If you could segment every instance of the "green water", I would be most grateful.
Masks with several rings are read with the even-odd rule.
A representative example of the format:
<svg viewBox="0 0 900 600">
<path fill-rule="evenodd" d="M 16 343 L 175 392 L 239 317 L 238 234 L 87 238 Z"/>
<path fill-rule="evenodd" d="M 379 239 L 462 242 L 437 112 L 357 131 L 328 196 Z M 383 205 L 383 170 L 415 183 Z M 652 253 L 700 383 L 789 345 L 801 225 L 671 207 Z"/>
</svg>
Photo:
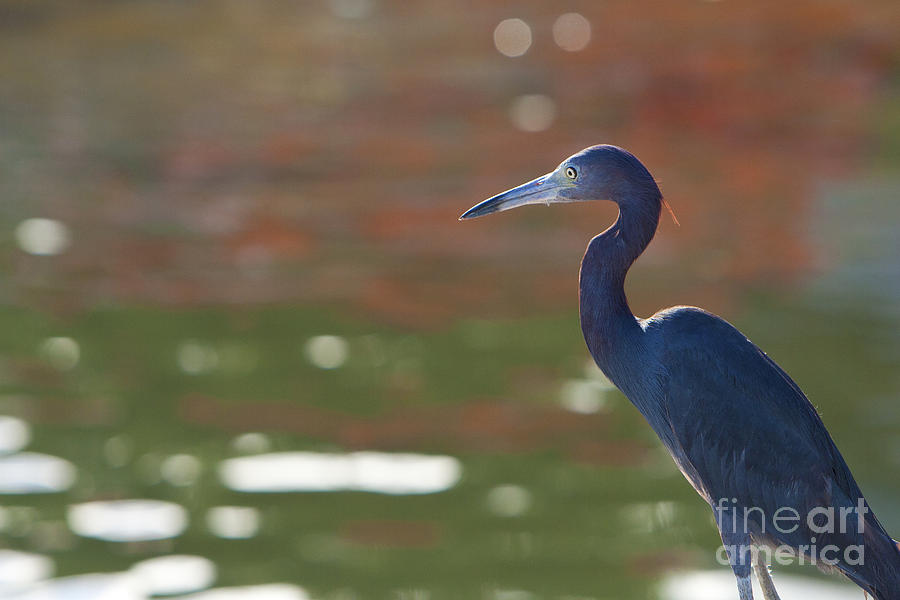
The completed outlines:
<svg viewBox="0 0 900 600">
<path fill-rule="evenodd" d="M 432 598 L 482 597 L 508 590 L 523 590 L 539 598 L 588 597 L 653 598 L 660 579 L 672 570 L 717 568 L 713 554 L 718 542 L 709 511 L 682 478 L 636 412 L 619 393 L 594 386 L 593 414 L 576 414 L 562 407 L 569 381 L 591 381 L 575 315 L 491 322 L 464 320 L 434 333 L 399 331 L 319 309 L 282 308 L 179 310 L 132 309 L 93 311 L 63 318 L 9 307 L 0 312 L 4 377 L 0 412 L 21 417 L 33 426 L 29 449 L 65 457 L 76 465 L 79 479 L 66 493 L 5 496 L 3 506 L 35 509 L 9 522 L 3 537 L 9 547 L 52 556 L 59 576 L 119 570 L 150 556 L 173 553 L 206 556 L 218 566 L 218 586 L 293 581 L 317 597 L 383 598 L 418 591 Z M 758 296 L 739 324 L 793 374 L 813 399 L 887 528 L 900 531 L 898 464 L 900 334 L 875 317 L 818 310 Z M 451 455 L 462 463 L 462 478 L 450 490 L 426 495 L 391 495 L 361 492 L 243 493 L 227 490 L 216 472 L 221 460 L 242 454 L 232 441 L 246 432 L 264 432 L 268 451 L 305 450 L 328 452 L 369 449 Z M 70 533 L 64 523 L 66 506 L 90 499 L 147 498 L 171 501 L 187 508 L 191 524 L 172 540 L 120 543 L 88 539 Z M 220 539 L 205 526 L 206 511 L 219 505 L 256 507 L 259 529 L 250 539 Z M 322 334 L 339 336 L 347 343 L 344 363 L 333 369 L 317 368 L 306 356 L 305 341 Z M 80 352 L 77 364 L 62 371 L 38 350 L 49 335 L 76 339 Z M 201 468 L 195 480 L 171 483 L 160 475 L 161 461 L 176 453 L 197 457 Z M 204 363 L 178 364 L 186 340 L 217 358 Z"/>
</svg>

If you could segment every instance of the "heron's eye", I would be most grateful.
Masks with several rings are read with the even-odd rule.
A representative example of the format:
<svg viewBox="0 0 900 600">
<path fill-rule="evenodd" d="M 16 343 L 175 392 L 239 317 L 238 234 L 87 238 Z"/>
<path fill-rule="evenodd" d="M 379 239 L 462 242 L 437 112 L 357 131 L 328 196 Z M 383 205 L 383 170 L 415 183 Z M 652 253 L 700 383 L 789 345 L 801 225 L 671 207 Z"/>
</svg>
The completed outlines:
<svg viewBox="0 0 900 600">
<path fill-rule="evenodd" d="M 575 168 L 571 167 L 567 167 L 565 171 L 565 175 L 570 179 L 574 180 L 577 178 L 578 174 Z"/>
</svg>

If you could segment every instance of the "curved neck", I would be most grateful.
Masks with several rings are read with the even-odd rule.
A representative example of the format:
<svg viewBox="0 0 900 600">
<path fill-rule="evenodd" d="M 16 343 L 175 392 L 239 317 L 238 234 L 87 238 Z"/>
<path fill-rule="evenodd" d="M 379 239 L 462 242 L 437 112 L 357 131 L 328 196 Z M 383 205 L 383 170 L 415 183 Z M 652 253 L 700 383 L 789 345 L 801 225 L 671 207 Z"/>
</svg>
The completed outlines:
<svg viewBox="0 0 900 600">
<path fill-rule="evenodd" d="M 655 233 L 659 220 L 661 204 L 661 195 L 651 190 L 642 198 L 630 198 L 628 202 L 619 203 L 619 217 L 611 227 L 591 240 L 582 262 L 580 276 L 580 310 L 582 330 L 589 349 L 601 368 L 616 384 L 617 372 L 621 370 L 615 360 L 628 354 L 621 346 L 635 340 L 642 331 L 627 302 L 624 289 L 625 277 L 631 265 L 649 244 Z"/>
</svg>

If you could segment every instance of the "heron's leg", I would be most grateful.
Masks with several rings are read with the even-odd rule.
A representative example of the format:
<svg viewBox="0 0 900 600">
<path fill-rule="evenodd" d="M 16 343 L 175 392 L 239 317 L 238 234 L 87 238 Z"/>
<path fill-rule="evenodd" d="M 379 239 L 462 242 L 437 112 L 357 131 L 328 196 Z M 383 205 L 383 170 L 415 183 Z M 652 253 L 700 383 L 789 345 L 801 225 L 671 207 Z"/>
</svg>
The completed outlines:
<svg viewBox="0 0 900 600">
<path fill-rule="evenodd" d="M 756 562 L 754 568 L 764 596 L 765 600 L 780 600 L 772 579 L 767 565 L 762 562 Z"/>
<path fill-rule="evenodd" d="M 749 575 L 737 578 L 737 582 L 739 594 L 739 600 L 753 600 L 752 584 L 751 577 Z"/>
<path fill-rule="evenodd" d="M 728 556 L 730 565 L 736 577 L 740 600 L 753 600 L 751 573 L 751 549 L 749 537 L 728 535 L 724 531 L 722 536 Z"/>
<path fill-rule="evenodd" d="M 753 600 L 753 595 L 751 579 L 752 554 L 751 537 L 740 525 L 731 512 L 727 513 L 714 510 L 717 522 L 730 565 L 736 577 L 740 600 Z"/>
</svg>

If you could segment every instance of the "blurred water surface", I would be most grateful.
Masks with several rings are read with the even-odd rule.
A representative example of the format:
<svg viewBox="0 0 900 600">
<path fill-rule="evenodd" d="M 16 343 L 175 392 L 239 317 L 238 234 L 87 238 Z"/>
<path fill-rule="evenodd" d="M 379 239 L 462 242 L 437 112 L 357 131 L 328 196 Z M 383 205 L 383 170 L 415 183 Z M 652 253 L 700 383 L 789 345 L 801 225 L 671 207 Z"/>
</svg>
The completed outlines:
<svg viewBox="0 0 900 600">
<path fill-rule="evenodd" d="M 588 361 L 576 314 L 577 264 L 587 240 L 616 217 L 610 205 L 534 208 L 462 225 L 456 215 L 483 198 L 545 172 L 582 146 L 606 141 L 628 147 L 649 164 L 683 226 L 664 221 L 656 241 L 628 279 L 632 304 L 641 315 L 671 304 L 699 304 L 730 319 L 792 374 L 819 410 L 883 523 L 900 535 L 900 143 L 898 8 L 895 2 L 813 2 L 570 3 L 410 3 L 382 0 L 79 3 L 8 1 L 0 10 L 0 598 L 393 599 L 565 600 L 718 598 L 734 596 L 733 576 L 714 561 L 718 541 L 709 511 L 683 479 L 636 411 Z M 858 591 L 807 566 L 778 570 L 782 598 L 857 598 Z"/>
</svg>

